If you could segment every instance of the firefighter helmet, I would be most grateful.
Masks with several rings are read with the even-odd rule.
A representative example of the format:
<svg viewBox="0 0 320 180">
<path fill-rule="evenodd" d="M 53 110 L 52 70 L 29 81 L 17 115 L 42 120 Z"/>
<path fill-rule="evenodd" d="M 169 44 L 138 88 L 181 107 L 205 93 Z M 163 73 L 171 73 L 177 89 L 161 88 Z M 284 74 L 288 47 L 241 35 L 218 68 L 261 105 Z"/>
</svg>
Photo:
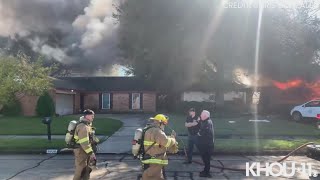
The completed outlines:
<svg viewBox="0 0 320 180">
<path fill-rule="evenodd" d="M 150 120 L 158 121 L 166 125 L 168 123 L 169 117 L 162 114 L 159 114 L 154 117 L 151 117 Z"/>
</svg>

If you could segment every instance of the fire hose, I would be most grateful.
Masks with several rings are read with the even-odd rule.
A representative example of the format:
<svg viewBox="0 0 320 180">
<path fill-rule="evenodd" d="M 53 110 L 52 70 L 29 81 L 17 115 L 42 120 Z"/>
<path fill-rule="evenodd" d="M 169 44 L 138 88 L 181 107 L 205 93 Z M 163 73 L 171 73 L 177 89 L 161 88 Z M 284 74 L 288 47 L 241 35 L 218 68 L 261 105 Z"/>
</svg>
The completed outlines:
<svg viewBox="0 0 320 180">
<path fill-rule="evenodd" d="M 292 151 L 282 158 L 276 161 L 277 162 L 279 163 L 284 161 L 294 154 L 295 153 L 300 150 L 308 146 L 309 145 L 315 145 L 315 143 L 313 142 L 308 142 L 304 144 L 303 144 Z M 235 168 L 223 167 L 214 165 L 210 165 L 210 167 L 223 170 L 240 171 L 246 171 L 246 169 L 239 168 Z M 182 139 L 176 138 L 178 141 L 179 139 L 182 144 L 184 152 L 184 156 L 185 156 L 187 160 L 188 156 L 188 153 L 187 155 L 186 147 Z M 201 162 L 196 160 L 192 160 L 192 162 L 201 165 L 205 165 Z M 174 131 L 171 127 L 167 126 L 170 130 Z M 266 167 L 262 167 L 260 168 L 264 168 Z"/>
</svg>

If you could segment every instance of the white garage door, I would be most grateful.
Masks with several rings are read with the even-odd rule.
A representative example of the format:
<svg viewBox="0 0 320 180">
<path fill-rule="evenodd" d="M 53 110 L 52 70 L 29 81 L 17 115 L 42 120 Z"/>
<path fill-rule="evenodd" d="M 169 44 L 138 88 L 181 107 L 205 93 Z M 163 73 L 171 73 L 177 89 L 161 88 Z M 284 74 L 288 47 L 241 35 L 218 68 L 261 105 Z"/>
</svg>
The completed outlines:
<svg viewBox="0 0 320 180">
<path fill-rule="evenodd" d="M 73 114 L 74 100 L 73 95 L 67 94 L 56 94 L 56 114 L 63 115 Z"/>
</svg>

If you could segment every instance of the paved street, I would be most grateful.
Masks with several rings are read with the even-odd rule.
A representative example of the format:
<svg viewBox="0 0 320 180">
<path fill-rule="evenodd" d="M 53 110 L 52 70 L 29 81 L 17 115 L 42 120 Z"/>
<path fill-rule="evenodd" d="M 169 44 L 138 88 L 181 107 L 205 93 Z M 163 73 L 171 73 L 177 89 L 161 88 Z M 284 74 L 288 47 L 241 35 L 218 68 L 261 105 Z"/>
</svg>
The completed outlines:
<svg viewBox="0 0 320 180">
<path fill-rule="evenodd" d="M 73 172 L 73 156 L 69 155 L 58 155 L 50 159 L 51 155 L 0 155 L 0 180 L 6 180 L 10 178 L 14 180 L 71 180 Z M 103 180 L 110 179 L 126 179 L 130 180 L 139 178 L 139 174 L 141 174 L 139 162 L 135 160 L 129 155 L 99 155 L 99 168 L 92 173 L 92 179 L 99 179 Z M 188 165 L 182 164 L 184 157 L 180 156 L 170 156 L 170 160 L 169 165 L 166 169 L 166 175 L 168 180 L 189 180 L 206 179 L 204 178 L 199 178 L 198 175 L 202 168 L 201 166 L 196 164 Z M 282 157 L 270 156 L 215 156 L 212 161 L 212 164 L 221 167 L 245 168 L 245 162 L 252 162 L 256 161 L 261 162 L 272 162 L 281 158 Z M 217 169 L 211 169 L 213 179 L 285 179 L 283 178 L 260 178 L 246 177 L 244 172 L 240 172 Z M 301 156 L 296 156 L 294 157 L 290 157 L 288 162 L 293 160 L 297 163 L 311 163 L 313 170 L 316 170 L 320 172 L 320 162 Z M 294 177 L 289 179 L 308 179 L 308 176 L 296 172 Z M 109 163 L 106 169 L 103 162 Z M 201 160 L 197 155 L 194 160 Z"/>
</svg>

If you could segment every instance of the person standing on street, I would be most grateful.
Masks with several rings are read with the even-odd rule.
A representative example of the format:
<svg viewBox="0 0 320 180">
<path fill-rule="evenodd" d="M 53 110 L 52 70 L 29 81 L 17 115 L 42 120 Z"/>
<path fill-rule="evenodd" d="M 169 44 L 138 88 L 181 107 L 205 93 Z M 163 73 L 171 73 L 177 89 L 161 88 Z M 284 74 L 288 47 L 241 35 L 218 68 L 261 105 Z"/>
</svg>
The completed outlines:
<svg viewBox="0 0 320 180">
<path fill-rule="evenodd" d="M 75 172 L 73 180 L 86 180 L 90 179 L 90 174 L 92 170 L 90 166 L 90 164 L 94 164 L 96 162 L 96 158 L 94 150 L 97 148 L 93 147 L 97 144 L 96 139 L 97 139 L 94 135 L 92 124 L 94 117 L 94 113 L 93 111 L 88 109 L 83 112 L 84 116 L 80 117 L 79 124 L 77 125 L 75 130 L 74 139 L 78 147 L 74 149 L 75 163 Z"/>
<path fill-rule="evenodd" d="M 200 177 L 208 177 L 208 178 L 212 177 L 210 173 L 210 164 L 211 156 L 214 146 L 214 128 L 212 120 L 210 118 L 210 112 L 206 110 L 203 110 L 200 117 L 201 118 L 200 125 L 200 129 L 198 133 L 198 138 L 197 147 L 201 155 L 202 160 L 204 164 L 204 170 L 200 173 Z"/>
<path fill-rule="evenodd" d="M 188 130 L 188 145 L 187 154 L 187 158 L 186 162 L 183 163 L 185 164 L 191 164 L 192 162 L 193 148 L 196 144 L 197 140 L 197 134 L 199 130 L 199 120 L 197 116 L 194 108 L 191 108 L 188 113 L 189 113 L 189 115 L 186 119 L 185 126 Z"/>
</svg>

